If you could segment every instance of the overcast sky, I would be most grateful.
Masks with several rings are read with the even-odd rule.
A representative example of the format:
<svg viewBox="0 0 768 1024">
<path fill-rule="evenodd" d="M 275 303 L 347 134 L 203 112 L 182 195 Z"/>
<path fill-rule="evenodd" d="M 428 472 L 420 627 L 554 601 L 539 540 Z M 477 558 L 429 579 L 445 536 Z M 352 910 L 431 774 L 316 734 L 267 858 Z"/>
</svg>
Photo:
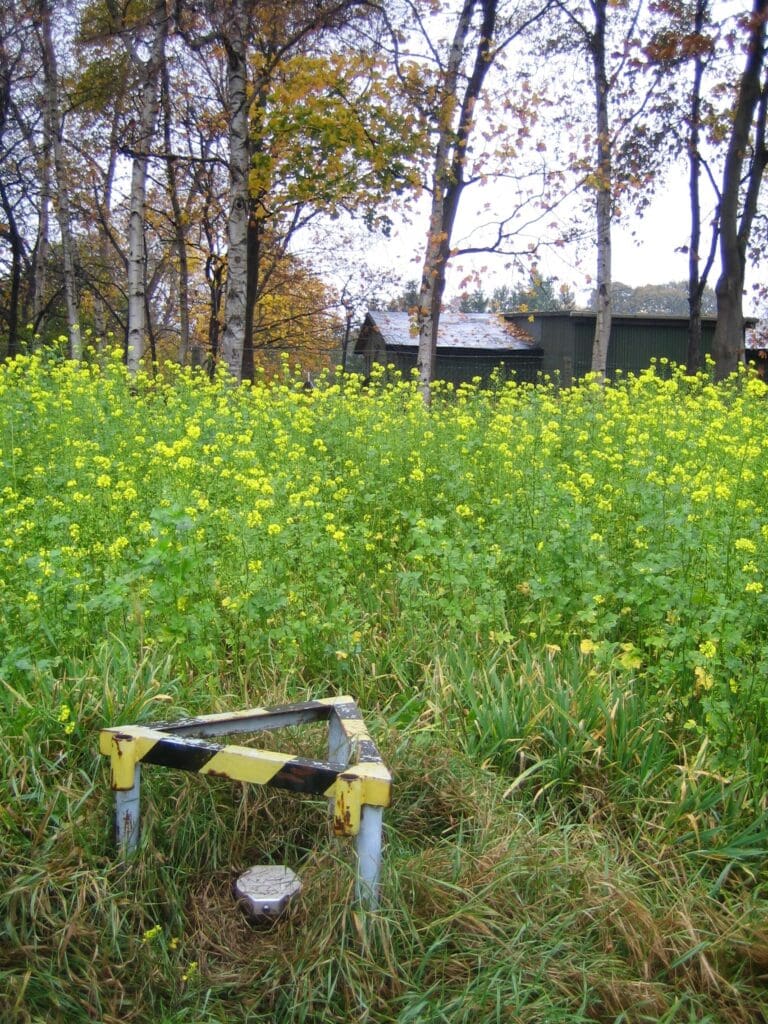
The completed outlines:
<svg viewBox="0 0 768 1024">
<path fill-rule="evenodd" d="M 641 218 L 629 217 L 613 230 L 613 279 L 632 286 L 688 280 L 687 253 L 674 251 L 687 243 L 690 233 L 687 187 L 687 167 L 681 165 L 672 170 L 664 187 Z M 398 221 L 390 239 L 371 244 L 367 255 L 374 263 L 395 273 L 403 283 L 421 277 L 421 265 L 428 213 L 425 205 L 414 212 L 408 223 Z M 595 274 L 594 246 L 586 244 L 542 251 L 538 263 L 541 273 L 555 276 L 563 283 L 573 288 L 580 303 L 587 301 Z M 490 293 L 495 286 L 521 281 L 521 271 L 505 270 L 505 257 L 484 254 L 480 256 L 456 258 L 449 269 L 447 291 L 448 298 L 455 295 L 461 290 L 461 281 L 470 270 L 475 270 L 485 292 Z M 481 196 L 468 191 L 463 198 L 455 238 L 466 232 L 476 216 Z M 713 287 L 717 277 L 718 264 L 716 259 L 709 282 Z M 745 298 L 745 312 L 755 312 L 747 294 Z M 476 285 L 473 281 L 466 290 L 473 290 Z M 531 233 L 531 241 L 536 239 L 535 228 Z"/>
</svg>

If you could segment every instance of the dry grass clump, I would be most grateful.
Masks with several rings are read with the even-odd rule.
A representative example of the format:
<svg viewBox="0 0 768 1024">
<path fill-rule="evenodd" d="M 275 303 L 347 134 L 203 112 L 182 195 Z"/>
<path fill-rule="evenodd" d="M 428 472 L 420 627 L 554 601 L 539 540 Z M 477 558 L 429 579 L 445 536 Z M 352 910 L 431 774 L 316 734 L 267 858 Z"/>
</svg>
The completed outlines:
<svg viewBox="0 0 768 1024">
<path fill-rule="evenodd" d="M 593 678 L 589 688 L 559 665 L 518 653 L 478 665 L 465 651 L 427 665 L 418 700 L 404 701 L 397 690 L 367 717 L 395 777 L 394 804 L 385 814 L 387 844 L 380 910 L 368 914 L 355 906 L 353 845 L 330 836 L 325 802 L 149 767 L 144 773 L 142 850 L 128 865 L 114 860 L 106 766 L 93 753 L 94 734 L 67 749 L 52 739 L 33 745 L 35 720 L 1 740 L 9 771 L 4 784 L 10 797 L 3 819 L 2 951 L 0 962 L 3 1024 L 76 1021 L 131 1022 L 334 1021 L 379 1024 L 402 1021 L 643 1022 L 742 1024 L 763 1020 L 768 961 L 761 865 L 753 855 L 765 838 L 754 820 L 735 821 L 734 795 L 722 781 L 713 788 L 687 772 L 679 751 L 658 745 L 652 766 L 635 738 L 649 734 L 655 712 L 633 698 L 623 709 L 609 677 Z M 253 863 L 287 863 L 300 872 L 305 890 L 283 921 L 256 929 L 237 911 L 232 895 L 233 877 Z M 528 701 L 529 736 L 517 736 L 510 707 L 501 700 L 483 729 L 462 727 L 462 707 L 482 709 L 491 685 Z M 554 750 L 553 725 L 566 701 L 573 726 L 556 734 L 565 748 Z M 583 735 L 592 729 L 604 737 L 599 761 Z M 505 727 L 513 741 L 509 754 L 495 739 Z M 273 691 L 273 700 L 284 702 L 294 694 Z"/>
</svg>

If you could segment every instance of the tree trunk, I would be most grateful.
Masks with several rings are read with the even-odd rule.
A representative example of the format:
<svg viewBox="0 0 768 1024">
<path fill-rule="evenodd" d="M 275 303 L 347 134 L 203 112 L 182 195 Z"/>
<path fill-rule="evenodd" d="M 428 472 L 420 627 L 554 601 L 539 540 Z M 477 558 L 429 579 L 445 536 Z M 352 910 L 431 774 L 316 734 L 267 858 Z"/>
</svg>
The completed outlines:
<svg viewBox="0 0 768 1024">
<path fill-rule="evenodd" d="M 248 177 L 250 161 L 246 52 L 247 18 L 243 0 L 237 0 L 232 6 L 231 20 L 226 42 L 228 62 L 227 87 L 227 110 L 229 122 L 230 162 L 230 208 L 227 226 L 228 247 L 225 310 L 225 325 L 221 340 L 221 355 L 229 371 L 238 382 L 242 379 L 248 287 L 248 242 L 249 198 Z"/>
<path fill-rule="evenodd" d="M 138 137 L 133 151 L 128 234 L 128 315 L 126 357 L 126 366 L 131 375 L 137 374 L 144 351 L 146 328 L 146 258 L 144 234 L 148 156 L 155 130 L 159 106 L 158 85 L 168 29 L 168 20 L 164 0 L 155 0 L 152 22 L 152 45 L 149 59 L 141 65 L 141 101 Z M 133 58 L 138 64 L 140 60 L 134 49 Z"/>
<path fill-rule="evenodd" d="M 216 262 L 212 255 L 206 260 L 206 277 L 209 286 L 210 302 L 210 309 L 208 325 L 208 345 L 211 362 L 211 370 L 215 367 L 219 352 L 220 330 L 220 314 L 223 290 L 223 268 L 221 264 Z"/>
<path fill-rule="evenodd" d="M 252 201 L 249 197 L 249 214 L 247 240 L 247 255 L 248 271 L 246 295 L 246 312 L 242 366 L 242 379 L 253 381 L 255 373 L 254 339 L 256 306 L 258 297 L 261 261 L 263 221 L 255 215 Z"/>
<path fill-rule="evenodd" d="M 19 353 L 19 308 L 21 297 L 22 264 L 24 252 L 24 244 L 20 233 L 11 198 L 7 191 L 4 178 L 0 176 L 0 208 L 4 216 L 0 222 L 0 238 L 6 239 L 10 244 L 11 253 L 10 290 L 6 322 L 8 330 L 6 351 L 1 354 L 12 358 Z M 4 49 L 0 44 L 0 55 L 3 59 L 0 68 L 0 143 L 5 149 L 4 138 L 8 115 L 12 100 L 12 74 L 7 62 Z"/>
<path fill-rule="evenodd" d="M 61 239 L 64 289 L 66 303 L 69 338 L 69 357 L 75 360 L 82 359 L 82 346 L 79 316 L 75 263 L 74 240 L 72 235 L 67 173 L 64 161 L 61 114 L 59 108 L 57 62 L 52 40 L 50 20 L 51 16 L 50 0 L 39 0 L 38 13 L 41 31 L 43 66 L 46 90 L 46 116 L 48 120 L 47 130 L 52 141 L 54 163 L 56 174 L 56 207 Z"/>
<path fill-rule="evenodd" d="M 343 374 L 347 373 L 349 349 L 349 345 L 351 337 L 351 333 L 353 314 L 348 307 L 345 311 L 345 323 L 341 349 L 341 365 Z"/>
<path fill-rule="evenodd" d="M 42 331 L 46 305 L 47 267 L 49 254 L 50 234 L 51 177 L 51 154 L 50 119 L 44 116 L 42 124 L 43 138 L 40 157 L 40 206 L 33 264 L 32 301 L 32 322 L 35 335 Z"/>
<path fill-rule="evenodd" d="M 715 379 L 722 380 L 737 369 L 743 346 L 744 331 L 743 322 L 742 299 L 744 279 L 739 267 L 738 255 L 722 253 L 722 240 L 721 242 L 722 263 L 731 265 L 731 272 L 723 270 L 716 284 L 717 310 L 718 317 L 713 342 L 713 355 L 715 362 Z"/>
<path fill-rule="evenodd" d="M 689 168 L 689 191 L 691 218 L 691 227 L 688 264 L 689 274 L 688 292 L 689 306 L 689 324 L 686 372 L 692 376 L 700 370 L 702 363 L 702 335 L 701 312 L 702 297 L 708 271 L 702 274 L 700 266 L 701 218 L 700 183 L 701 164 L 700 143 L 701 119 L 701 88 L 704 70 L 703 54 L 697 50 L 695 57 L 690 110 L 690 128 L 688 142 Z M 700 37 L 708 12 L 709 0 L 697 0 L 694 19 L 694 33 Z"/>
<path fill-rule="evenodd" d="M 23 252 L 23 241 L 19 231 L 13 209 L 8 197 L 4 184 L 0 181 L 0 205 L 7 223 L 3 227 L 2 234 L 6 235 L 10 242 L 12 258 L 11 265 L 11 285 L 7 320 L 8 328 L 7 350 L 6 355 L 12 358 L 19 354 L 20 349 L 18 332 Z"/>
<path fill-rule="evenodd" d="M 247 275 L 246 312 L 242 374 L 242 379 L 253 380 L 255 372 L 255 358 L 254 347 L 256 306 L 260 296 L 265 287 L 265 281 L 262 273 L 263 253 L 264 219 L 258 208 L 259 198 L 251 195 L 249 190 L 249 207 L 247 250 Z M 262 73 L 253 90 L 254 97 L 251 104 L 251 110 L 262 116 L 267 104 L 269 79 Z M 257 130 L 249 151 L 249 158 L 255 158 L 264 148 L 264 141 L 261 131 Z M 261 123 L 260 118 L 253 118 L 257 124 Z"/>
<path fill-rule="evenodd" d="M 736 370 L 743 348 L 743 315 L 742 302 L 747 247 L 766 158 L 765 146 L 766 90 L 761 81 L 765 53 L 765 22 L 768 11 L 768 0 L 755 0 L 750 21 L 746 64 L 741 77 L 731 133 L 724 167 L 720 209 L 720 245 L 721 269 L 716 288 L 718 317 L 713 342 L 716 379 L 721 380 Z M 747 177 L 747 189 L 740 217 L 739 212 L 744 163 L 749 153 L 753 154 Z M 750 148 L 750 138 L 756 111 L 755 138 Z"/>
<path fill-rule="evenodd" d="M 595 15 L 595 27 L 590 43 L 595 79 L 597 146 L 596 203 L 597 253 L 597 276 L 596 289 L 597 297 L 596 320 L 591 369 L 603 379 L 606 372 L 612 320 L 611 299 L 612 270 L 611 263 L 612 180 L 611 147 L 609 124 L 609 85 L 607 77 L 605 48 L 607 0 L 597 0 L 593 4 Z"/>
<path fill-rule="evenodd" d="M 698 273 L 691 270 L 689 261 L 689 296 L 688 300 L 689 310 L 688 344 L 686 362 L 686 374 L 695 375 L 702 367 L 702 294 L 699 288 Z"/>
<path fill-rule="evenodd" d="M 106 343 L 107 327 L 107 311 L 102 292 L 102 283 L 106 276 L 109 259 L 109 234 L 105 229 L 99 232 L 100 244 L 100 261 L 98 266 L 99 280 L 94 290 L 94 325 L 98 350 L 101 350 Z M 103 207 L 101 215 L 105 224 L 109 223 L 117 150 L 117 108 L 113 112 L 110 139 L 109 160 L 105 177 L 103 201 Z"/>
<path fill-rule="evenodd" d="M 179 266 L 178 280 L 180 332 L 178 362 L 183 365 L 188 362 L 190 346 L 189 303 L 189 269 L 184 218 L 179 200 L 175 161 L 172 155 L 170 85 L 167 61 L 162 61 L 162 90 L 164 117 L 164 131 L 168 190 L 173 213 L 175 244 Z"/>
<path fill-rule="evenodd" d="M 451 250 L 451 238 L 460 197 L 465 185 L 465 160 L 473 123 L 473 112 L 494 57 L 491 51 L 496 25 L 497 0 L 465 0 L 456 25 L 442 86 L 442 104 L 438 117 L 438 138 L 433 169 L 433 187 L 429 229 L 417 312 L 418 346 L 417 364 L 420 391 L 425 403 L 429 404 L 436 367 L 438 330 L 448 262 Z M 464 90 L 457 127 L 454 127 L 454 115 L 459 102 L 457 93 L 463 55 L 476 5 L 482 10 L 482 23 L 474 55 L 474 62 Z"/>
<path fill-rule="evenodd" d="M 152 320 L 152 312 L 150 306 L 150 296 L 145 293 L 145 317 L 147 338 L 149 342 L 150 352 L 150 357 L 153 368 L 153 375 L 158 358 L 156 342 L 156 337 Z"/>
<path fill-rule="evenodd" d="M 112 112 L 109 142 L 109 156 L 104 181 L 103 197 L 99 213 L 102 223 L 102 229 L 99 233 L 99 263 L 97 267 L 99 278 L 93 287 L 94 301 L 94 325 L 97 347 L 100 352 L 107 343 L 107 303 L 104 298 L 103 288 L 109 275 L 110 253 L 110 225 L 113 188 L 117 157 L 120 113 L 119 106 L 115 105 Z"/>
<path fill-rule="evenodd" d="M 419 337 L 417 360 L 420 390 L 425 403 L 429 405 L 431 394 L 431 384 L 435 376 L 437 356 L 437 338 L 449 247 L 445 229 L 446 216 L 444 191 L 442 181 L 445 171 L 441 170 L 439 180 L 437 175 L 438 163 L 436 159 L 436 171 L 430 218 L 429 233 L 425 255 L 417 318 Z"/>
</svg>

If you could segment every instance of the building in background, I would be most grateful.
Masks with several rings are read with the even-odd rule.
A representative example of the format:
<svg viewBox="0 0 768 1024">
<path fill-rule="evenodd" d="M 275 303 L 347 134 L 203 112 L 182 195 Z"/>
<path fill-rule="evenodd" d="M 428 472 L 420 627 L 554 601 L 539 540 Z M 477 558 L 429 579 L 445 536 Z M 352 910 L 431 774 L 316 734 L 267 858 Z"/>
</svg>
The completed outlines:
<svg viewBox="0 0 768 1024">
<path fill-rule="evenodd" d="M 609 380 L 619 371 L 623 374 L 637 374 L 651 365 L 652 360 L 667 359 L 670 363 L 685 364 L 687 356 L 689 317 L 658 314 L 613 314 L 606 372 Z M 566 386 L 590 372 L 595 324 L 595 312 L 575 309 L 574 311 L 536 313 L 531 320 L 530 314 L 504 314 L 512 323 L 527 331 L 532 341 L 540 346 L 543 352 L 542 372 L 559 378 Z M 716 321 L 715 316 L 704 316 L 702 320 L 702 352 L 710 354 Z"/>
<path fill-rule="evenodd" d="M 479 377 L 486 382 L 494 370 L 521 381 L 536 381 L 540 374 L 550 375 L 566 386 L 590 372 L 595 322 L 595 312 L 575 310 L 537 313 L 460 313 L 446 310 L 441 316 L 438 339 L 436 378 L 458 383 Z M 608 379 L 618 374 L 636 374 L 650 366 L 653 360 L 685 365 L 688 342 L 688 317 L 669 315 L 626 314 L 613 316 L 607 364 Z M 361 328 L 354 351 L 364 358 L 365 372 L 369 375 L 373 364 L 393 365 L 407 376 L 416 365 L 417 337 L 412 331 L 410 315 L 405 312 L 368 312 Z M 705 355 L 710 352 L 717 317 L 705 316 L 702 320 L 702 348 Z M 750 339 L 755 338 L 755 320 L 744 321 L 747 330 L 746 357 L 758 362 L 757 340 L 752 352 Z"/>
<path fill-rule="evenodd" d="M 542 369 L 543 353 L 530 334 L 513 322 L 495 314 L 446 311 L 441 314 L 438 336 L 436 378 L 457 384 L 480 377 L 485 383 L 495 371 L 520 381 L 535 381 Z M 411 318 L 407 312 L 369 312 L 364 319 L 355 347 L 355 353 L 364 356 L 365 374 L 370 374 L 373 364 L 393 365 L 407 377 L 416 366 L 418 335 L 412 331 Z"/>
</svg>

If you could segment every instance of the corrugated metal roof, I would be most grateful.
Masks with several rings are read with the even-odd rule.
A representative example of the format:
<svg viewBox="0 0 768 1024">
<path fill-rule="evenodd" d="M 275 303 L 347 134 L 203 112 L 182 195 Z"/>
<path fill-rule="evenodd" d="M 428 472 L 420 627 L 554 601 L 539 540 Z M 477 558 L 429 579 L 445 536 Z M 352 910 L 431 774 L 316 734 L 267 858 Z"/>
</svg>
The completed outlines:
<svg viewBox="0 0 768 1024">
<path fill-rule="evenodd" d="M 446 311 L 441 314 L 438 332 L 438 347 L 445 349 L 478 349 L 501 351 L 527 351 L 536 347 L 530 335 L 516 325 L 505 321 L 499 315 L 491 313 L 465 313 Z M 413 320 L 407 312 L 376 312 L 368 312 L 367 318 L 382 336 L 386 346 L 414 348 L 418 347 L 418 336 L 412 326 Z"/>
</svg>

